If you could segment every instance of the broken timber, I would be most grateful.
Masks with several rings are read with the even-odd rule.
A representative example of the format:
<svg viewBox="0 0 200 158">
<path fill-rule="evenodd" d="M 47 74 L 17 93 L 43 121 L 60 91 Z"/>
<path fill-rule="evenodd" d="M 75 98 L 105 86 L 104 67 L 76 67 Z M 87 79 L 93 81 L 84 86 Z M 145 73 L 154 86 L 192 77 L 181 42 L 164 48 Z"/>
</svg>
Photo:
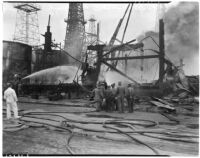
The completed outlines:
<svg viewBox="0 0 200 158">
<path fill-rule="evenodd" d="M 175 110 L 175 108 L 170 106 L 157 101 L 150 101 L 152 104 L 157 106 L 158 107 L 167 108 L 165 109 Z"/>
</svg>

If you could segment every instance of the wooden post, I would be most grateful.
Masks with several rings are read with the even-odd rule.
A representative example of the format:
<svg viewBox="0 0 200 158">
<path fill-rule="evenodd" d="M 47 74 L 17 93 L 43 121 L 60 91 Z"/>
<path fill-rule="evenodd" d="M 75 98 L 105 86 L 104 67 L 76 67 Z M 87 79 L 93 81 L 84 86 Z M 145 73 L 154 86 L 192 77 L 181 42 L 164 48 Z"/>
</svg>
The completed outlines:
<svg viewBox="0 0 200 158">
<path fill-rule="evenodd" d="M 128 67 L 127 58 L 127 53 L 125 56 L 125 73 L 127 76 L 127 65 Z"/>
<path fill-rule="evenodd" d="M 101 24 L 97 23 L 97 44 L 99 44 L 99 40 L 100 32 L 100 25 Z"/>
<path fill-rule="evenodd" d="M 164 41 L 164 24 L 163 19 L 160 19 L 159 22 L 159 46 L 160 46 L 159 50 L 160 48 L 159 53 L 160 51 L 159 58 L 159 83 L 162 83 L 163 82 L 164 74 L 164 58 L 165 54 Z"/>
</svg>

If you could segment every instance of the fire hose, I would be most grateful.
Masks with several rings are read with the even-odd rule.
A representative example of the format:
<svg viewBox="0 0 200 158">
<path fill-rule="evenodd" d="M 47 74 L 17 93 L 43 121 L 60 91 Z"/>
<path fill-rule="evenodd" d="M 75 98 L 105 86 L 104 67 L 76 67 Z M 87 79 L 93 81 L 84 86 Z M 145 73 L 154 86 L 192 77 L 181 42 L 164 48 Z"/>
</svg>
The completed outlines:
<svg viewBox="0 0 200 158">
<path fill-rule="evenodd" d="M 178 135 L 171 133 L 154 131 L 150 131 L 144 130 L 136 131 L 133 127 L 133 125 L 137 125 L 145 127 L 151 127 L 156 125 L 156 122 L 147 120 L 131 119 L 120 119 L 108 120 L 104 122 L 102 121 L 81 121 L 70 119 L 68 118 L 54 113 L 56 112 L 31 112 L 24 114 L 20 120 L 24 122 L 23 118 L 27 117 L 31 118 L 35 118 L 52 121 L 59 122 L 61 122 L 60 121 L 50 118 L 45 118 L 37 117 L 37 115 L 55 116 L 64 119 L 65 125 L 65 127 L 55 125 L 45 122 L 42 123 L 37 121 L 31 120 L 31 122 L 54 127 L 66 131 L 70 132 L 71 134 L 67 141 L 67 150 L 68 150 L 70 154 L 74 154 L 73 150 L 70 148 L 69 144 L 74 134 L 72 130 L 74 128 L 82 129 L 82 130 L 86 131 L 99 132 L 116 133 L 125 135 L 133 140 L 141 144 L 146 146 L 152 150 L 155 154 L 158 154 L 158 152 L 147 144 L 137 139 L 130 135 L 134 133 L 144 135 L 144 136 L 173 141 L 181 141 L 189 143 L 198 143 L 194 141 L 181 139 L 167 138 L 158 137 L 150 135 L 148 135 L 152 133 L 155 134 L 160 134 L 172 136 L 181 138 L 180 137 L 196 138 L 199 136 L 191 135 Z M 73 123 L 90 124 L 103 124 L 103 128 L 114 130 L 112 131 L 108 130 L 104 130 L 90 129 L 73 124 Z M 110 127 L 110 125 L 122 125 L 128 127 L 132 129 L 131 131 L 125 132 L 118 128 L 114 127 Z M 100 136 L 98 136 L 98 138 L 103 138 Z"/>
<path fill-rule="evenodd" d="M 132 136 L 131 136 L 127 133 L 122 131 L 122 130 L 112 127 L 110 127 L 104 124 L 103 127 L 113 129 L 117 131 L 121 134 L 125 135 L 131 138 L 132 140 L 137 142 L 148 147 L 149 148 L 157 155 L 159 155 L 158 151 L 157 151 L 153 148 L 147 144 L 139 140 Z"/>
<path fill-rule="evenodd" d="M 133 131 L 126 133 L 148 133 L 163 134 L 171 136 L 182 137 L 193 137 L 198 138 L 198 136 L 196 135 L 183 135 L 166 132 L 150 131 L 145 130 L 135 131 L 132 126 L 133 125 L 139 125 L 145 127 L 151 127 L 156 125 L 157 124 L 153 121 L 137 119 L 126 119 L 128 120 L 120 119 L 116 119 L 114 120 L 110 120 L 106 121 L 106 123 L 107 124 L 113 124 L 124 125 L 133 129 Z M 81 121 L 73 120 L 63 116 L 57 114 L 52 114 L 48 113 L 47 115 L 53 116 L 57 116 L 62 118 L 66 121 L 63 121 L 68 125 L 70 125 L 69 122 L 73 123 L 90 124 L 101 124 L 105 123 L 104 121 Z M 26 114 L 22 116 L 24 117 L 37 118 L 39 117 L 35 116 L 36 117 L 30 115 L 34 115 L 44 115 L 44 113 L 40 113 L 35 112 L 33 113 L 29 113 L 28 115 Z M 72 125 L 75 127 L 84 130 L 86 130 L 94 132 L 106 132 L 102 130 L 93 130 L 78 126 L 74 124 Z M 48 120 L 57 122 L 61 122 L 60 121 L 48 118 L 39 118 L 40 119 Z M 105 131 L 107 132 L 112 133 L 117 133 L 113 131 Z M 135 122 L 131 122 L 132 121 L 137 121 Z M 141 122 L 142 122 L 143 120 L 143 123 L 138 123 Z M 129 120 L 130 122 L 128 122 Z M 20 119 L 21 121 L 21 118 Z M 147 123 L 144 123 L 145 122 Z"/>
</svg>

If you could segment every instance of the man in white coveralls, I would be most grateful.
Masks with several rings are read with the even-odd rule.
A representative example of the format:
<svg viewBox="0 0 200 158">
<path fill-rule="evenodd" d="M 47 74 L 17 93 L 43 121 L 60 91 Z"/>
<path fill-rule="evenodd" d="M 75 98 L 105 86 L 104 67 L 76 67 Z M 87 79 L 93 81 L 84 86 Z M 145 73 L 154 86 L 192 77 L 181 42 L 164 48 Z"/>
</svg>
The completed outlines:
<svg viewBox="0 0 200 158">
<path fill-rule="evenodd" d="M 16 93 L 14 89 L 12 89 L 12 87 L 11 83 L 7 83 L 7 88 L 4 93 L 4 99 L 6 100 L 7 112 L 7 119 L 10 119 L 11 117 L 11 110 L 12 110 L 14 114 L 14 118 L 16 119 L 19 118 L 18 114 L 18 110 L 17 103 L 18 99 Z"/>
</svg>

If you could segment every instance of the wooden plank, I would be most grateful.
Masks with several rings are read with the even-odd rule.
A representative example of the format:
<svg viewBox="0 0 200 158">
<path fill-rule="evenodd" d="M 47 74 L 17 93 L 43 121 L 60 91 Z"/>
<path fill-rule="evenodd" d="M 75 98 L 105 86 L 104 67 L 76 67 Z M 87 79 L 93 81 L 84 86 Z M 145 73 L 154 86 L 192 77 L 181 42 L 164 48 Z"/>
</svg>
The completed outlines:
<svg viewBox="0 0 200 158">
<path fill-rule="evenodd" d="M 162 99 L 154 97 L 155 99 L 164 104 L 168 105 L 172 107 L 174 107 L 174 105 Z"/>
<path fill-rule="evenodd" d="M 156 101 L 150 101 L 152 104 L 157 106 L 160 107 L 166 108 L 171 110 L 175 110 L 175 108 L 168 105 L 166 105 L 160 102 Z"/>
<path fill-rule="evenodd" d="M 144 56 L 135 56 L 121 57 L 107 58 L 103 58 L 104 61 L 120 60 L 127 60 L 140 59 L 146 59 L 153 58 L 157 58 L 160 56 L 158 55 L 148 55 Z"/>
</svg>

